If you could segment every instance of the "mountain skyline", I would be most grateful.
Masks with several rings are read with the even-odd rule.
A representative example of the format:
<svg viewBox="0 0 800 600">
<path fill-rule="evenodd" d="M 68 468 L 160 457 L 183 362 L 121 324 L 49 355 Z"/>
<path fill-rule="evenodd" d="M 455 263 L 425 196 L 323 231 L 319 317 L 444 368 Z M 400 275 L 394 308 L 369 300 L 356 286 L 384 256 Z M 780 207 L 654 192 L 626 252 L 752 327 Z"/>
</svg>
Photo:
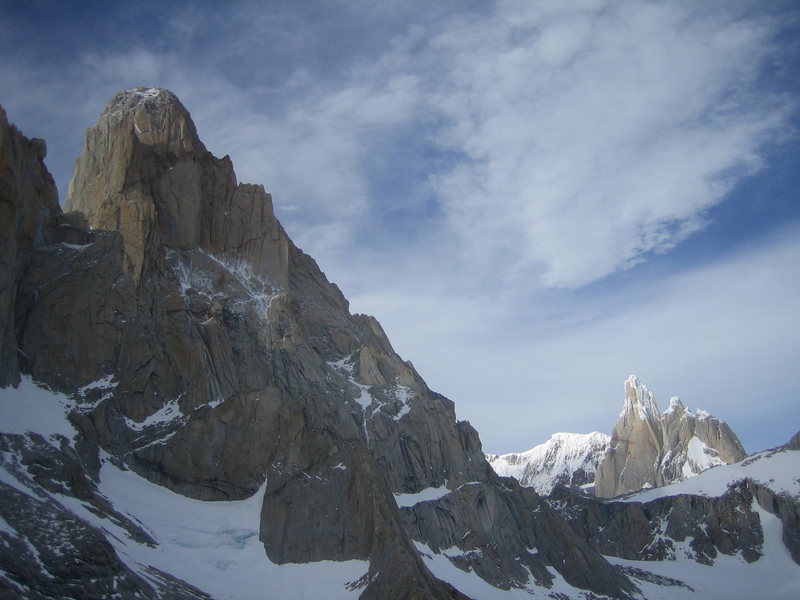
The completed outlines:
<svg viewBox="0 0 800 600">
<path fill-rule="evenodd" d="M 547 499 L 492 470 L 473 426 L 456 418 L 454 403 L 427 386 L 410 362 L 401 360 L 375 318 L 350 312 L 347 298 L 286 235 L 262 186 L 237 182 L 230 159 L 213 157 L 200 139 L 186 107 L 167 89 L 140 87 L 116 93 L 87 135 L 63 214 L 58 205 L 54 181 L 44 165 L 45 141 L 25 138 L 0 109 L 3 230 L 2 322 L 0 421 L 2 442 L 0 584 L 12 597 L 159 598 L 206 600 L 212 596 L 331 595 L 369 600 L 603 596 L 623 599 L 667 597 L 792 598 L 797 588 L 800 539 L 797 534 L 797 433 L 788 445 L 698 474 L 689 485 L 604 500 L 560 486 Z M 653 394 L 633 375 L 626 383 L 626 404 L 599 472 L 626 459 L 618 480 L 660 485 L 645 472 L 676 462 L 651 458 L 688 439 L 688 461 L 699 467 L 714 465 L 713 445 L 723 456 L 725 435 L 706 412 L 690 415 L 675 398 L 661 415 Z M 576 484 L 587 468 L 565 474 Z"/>
<path fill-rule="evenodd" d="M 795 431 L 800 378 L 795 367 L 800 351 L 800 218 L 797 127 L 798 9 L 787 3 L 578 3 L 525 7 L 502 3 L 431 7 L 420 3 L 229 3 L 223 11 L 212 3 L 149 3 L 124 7 L 87 3 L 6 2 L 0 8 L 0 72 L 6 82 L 0 101 L 24 134 L 46 139 L 62 202 L 83 133 L 115 91 L 139 85 L 165 86 L 181 96 L 213 154 L 230 153 L 241 181 L 264 184 L 288 233 L 348 296 L 354 311 L 375 314 L 403 358 L 412 360 L 431 387 L 455 400 L 458 416 L 477 427 L 487 452 L 520 451 L 546 439 L 555 431 L 589 431 L 614 422 L 621 403 L 623 378 L 637 372 L 663 401 L 676 394 L 691 408 L 702 407 L 730 423 L 749 453 L 785 442 Z"/>
</svg>

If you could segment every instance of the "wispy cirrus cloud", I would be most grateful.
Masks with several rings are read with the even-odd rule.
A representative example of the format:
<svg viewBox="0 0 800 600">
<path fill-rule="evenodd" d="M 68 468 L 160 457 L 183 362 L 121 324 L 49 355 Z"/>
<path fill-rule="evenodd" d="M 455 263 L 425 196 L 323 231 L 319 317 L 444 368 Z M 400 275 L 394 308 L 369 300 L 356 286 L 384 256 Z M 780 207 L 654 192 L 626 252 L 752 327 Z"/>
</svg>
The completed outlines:
<svg viewBox="0 0 800 600">
<path fill-rule="evenodd" d="M 671 396 L 678 395 L 691 410 L 702 408 L 728 421 L 750 452 L 783 443 L 797 430 L 796 407 L 800 386 L 795 364 L 800 352 L 800 314 L 796 309 L 800 294 L 800 231 L 796 224 L 720 260 L 609 293 L 576 301 L 566 290 L 527 306 L 527 313 L 504 303 L 501 292 L 479 296 L 453 295 L 433 281 L 404 295 L 375 288 L 351 299 L 357 307 L 381 307 L 380 319 L 398 351 L 412 360 L 431 386 L 455 399 L 458 416 L 477 426 L 487 452 L 519 451 L 543 442 L 555 431 L 611 431 L 623 402 L 623 380 L 631 373 L 637 374 L 655 393 L 663 410 Z"/>
<path fill-rule="evenodd" d="M 461 234 L 467 248 L 495 264 L 505 256 L 507 276 L 536 277 L 544 286 L 579 287 L 643 260 L 650 253 L 665 252 L 704 226 L 707 210 L 722 200 L 732 184 L 759 168 L 762 146 L 782 131 L 796 105 L 789 98 L 767 94 L 759 86 L 759 70 L 778 49 L 770 44 L 770 22 L 740 21 L 722 9 L 698 19 L 690 4 L 616 3 L 572 3 L 550 11 L 504 5 L 490 21 L 465 21 L 432 38 L 429 50 L 443 57 L 436 98 L 450 124 L 443 145 L 466 152 L 469 159 L 437 177 L 436 186 L 453 230 Z M 498 243 L 511 237 L 513 244 Z"/>
<path fill-rule="evenodd" d="M 231 154 L 242 179 L 264 183 L 274 193 L 279 210 L 310 252 L 344 256 L 374 230 L 403 211 L 428 223 L 403 233 L 427 251 L 444 246 L 453 259 L 496 279 L 497 284 L 576 288 L 670 250 L 709 222 L 708 210 L 718 204 L 737 181 L 759 169 L 764 148 L 784 130 L 797 104 L 790 98 L 762 90 L 759 78 L 766 64 L 778 56 L 774 38 L 780 22 L 766 12 L 747 16 L 740 5 L 594 1 L 545 4 L 498 3 L 484 10 L 437 11 L 436 19 L 415 18 L 398 6 L 346 9 L 348 19 L 335 19 L 325 11 L 267 11 L 248 3 L 237 4 L 223 17 L 194 6 L 174 13 L 165 26 L 174 44 L 129 44 L 110 53 L 88 50 L 62 74 L 60 89 L 69 92 L 71 82 L 80 81 L 90 94 L 107 97 L 120 88 L 149 83 L 173 88 L 190 108 L 211 150 Z"/>
</svg>

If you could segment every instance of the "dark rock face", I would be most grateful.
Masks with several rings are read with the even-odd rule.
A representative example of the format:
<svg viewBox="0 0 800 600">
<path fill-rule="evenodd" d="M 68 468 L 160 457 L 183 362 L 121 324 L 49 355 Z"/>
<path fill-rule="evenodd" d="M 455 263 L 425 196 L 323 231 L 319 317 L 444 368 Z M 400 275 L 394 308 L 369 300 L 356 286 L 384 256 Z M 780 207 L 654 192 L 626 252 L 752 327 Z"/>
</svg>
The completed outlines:
<svg viewBox="0 0 800 600">
<path fill-rule="evenodd" d="M 565 487 L 558 487 L 548 499 L 551 506 L 564 517 L 577 535 L 602 554 L 631 560 L 654 561 L 690 558 L 702 564 L 711 565 L 719 554 L 733 555 L 739 553 L 749 563 L 761 558 L 764 539 L 759 515 L 753 510 L 754 502 L 781 519 L 783 526 L 782 539 L 794 560 L 800 566 L 799 521 L 800 501 L 786 494 L 777 494 L 762 484 L 746 479 L 731 486 L 726 493 L 718 497 L 687 495 L 666 496 L 645 503 L 624 501 L 604 501 L 584 495 Z"/>
<path fill-rule="evenodd" d="M 523 588 L 531 576 L 536 585 L 550 587 L 554 579 L 545 567 L 559 564 L 559 571 L 572 586 L 614 596 L 635 593 L 635 588 L 621 573 L 607 568 L 605 561 L 580 540 L 533 490 L 522 487 L 513 479 L 507 478 L 488 484 L 474 483 L 464 485 L 435 501 L 427 501 L 402 509 L 406 527 L 414 539 L 426 544 L 434 552 L 447 551 L 447 558 L 462 570 L 473 570 L 485 580 L 502 589 Z"/>
<path fill-rule="evenodd" d="M 0 386 L 14 385 L 19 382 L 18 347 L 15 324 L 17 286 L 34 250 L 50 242 L 58 220 L 57 192 L 52 177 L 42 163 L 47 151 L 43 140 L 24 138 L 14 126 L 8 123 L 5 111 L 0 106 Z"/>
<path fill-rule="evenodd" d="M 186 108 L 167 90 L 139 88 L 118 94 L 86 135 L 84 151 L 76 166 L 64 215 L 59 212 L 40 146 L 4 126 L 0 156 L 13 167 L 3 170 L 2 209 L 16 220 L 4 220 L 0 304 L 3 323 L 1 384 L 15 383 L 22 372 L 75 400 L 71 419 L 82 435 L 80 460 L 53 458 L 51 472 L 41 473 L 42 485 L 56 485 L 67 495 L 95 503 L 100 514 L 112 512 L 92 490 L 100 450 L 154 482 L 196 499 L 225 500 L 249 498 L 267 479 L 259 533 L 269 559 L 276 563 L 369 558 L 370 566 L 362 598 L 462 598 L 459 592 L 431 576 L 412 540 L 443 548 L 453 535 L 473 530 L 474 540 L 456 545 L 483 550 L 483 560 L 463 563 L 495 586 L 506 587 L 528 580 L 513 558 L 525 557 L 535 582 L 548 586 L 550 566 L 576 586 L 617 597 L 628 597 L 634 586 L 576 536 L 531 492 L 504 489 L 486 463 L 476 431 L 467 423 L 456 423 L 453 403 L 428 389 L 413 367 L 398 357 L 375 318 L 349 314 L 347 301 L 310 258 L 292 244 L 272 212 L 271 200 L 261 187 L 237 183 L 230 161 L 213 157 L 200 142 Z M 440 525 L 424 528 L 397 509 L 394 495 L 443 486 L 457 491 L 435 511 Z M 97 560 L 98 576 L 132 591 L 141 583 L 118 562 L 110 548 L 98 545 L 101 556 L 87 558 L 80 547 L 74 561 Z M 202 597 L 196 592 L 162 574 L 162 598 Z M 9 506 L 26 505 L 28 510 L 45 512 L 51 509 L 8 491 Z M 94 539 L 90 523 L 64 527 L 65 535 Z M 35 589 L 37 576 L 16 572 L 14 585 Z M 501 538 L 511 548 L 492 555 Z M 69 515 L 52 513 L 54 521 L 67 523 Z M 123 526 L 134 536 L 143 534 L 132 524 Z M 534 559 L 526 549 L 540 548 Z"/>
<path fill-rule="evenodd" d="M 778 517 L 782 525 L 782 540 L 794 562 L 800 565 L 800 498 L 786 493 L 777 493 L 766 486 L 757 482 L 746 480 L 744 484 L 749 492 L 758 502 L 761 507 Z"/>
</svg>

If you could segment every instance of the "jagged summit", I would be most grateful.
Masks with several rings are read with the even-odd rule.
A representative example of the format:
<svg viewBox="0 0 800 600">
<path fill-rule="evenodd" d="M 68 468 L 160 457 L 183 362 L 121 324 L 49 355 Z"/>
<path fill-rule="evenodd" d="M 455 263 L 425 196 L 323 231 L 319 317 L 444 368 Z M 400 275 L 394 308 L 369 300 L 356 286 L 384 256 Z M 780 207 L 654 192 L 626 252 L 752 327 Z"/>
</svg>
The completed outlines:
<svg viewBox="0 0 800 600">
<path fill-rule="evenodd" d="M 640 382 L 637 376 L 632 374 L 624 381 L 625 399 L 623 410 L 621 416 L 634 413 L 638 418 L 649 419 L 660 414 L 654 395 L 645 385 Z"/>
<path fill-rule="evenodd" d="M 274 215 L 271 198 L 261 186 L 238 183 L 229 157 L 215 158 L 202 144 L 187 110 L 173 93 L 159 88 L 135 88 L 116 94 L 99 118 L 97 124 L 87 130 L 83 149 L 70 184 L 65 210 L 80 212 L 92 228 L 116 231 L 122 235 L 124 247 L 124 265 L 137 285 L 163 248 L 182 250 L 199 249 L 228 261 L 245 261 L 282 289 L 288 285 L 288 258 L 290 242 Z"/>
<path fill-rule="evenodd" d="M 499 475 L 516 477 L 522 485 L 533 487 L 541 494 L 549 495 L 557 484 L 577 487 L 595 483 L 594 493 L 602 497 L 610 497 L 644 488 L 664 485 L 691 477 L 711 467 L 739 461 L 746 455 L 735 435 L 725 423 L 703 410 L 690 411 L 677 396 L 671 398 L 668 408 L 661 414 L 654 394 L 634 374 L 625 379 L 623 407 L 611 437 L 595 432 L 591 434 L 555 434 L 546 442 L 526 452 L 501 455 L 487 455 L 487 460 Z"/>
<path fill-rule="evenodd" d="M 206 150 L 199 138 L 194 124 L 188 111 L 175 94 L 165 88 L 137 87 L 118 92 L 109 102 L 100 117 L 100 122 L 130 126 L 133 133 L 141 143 L 154 146 L 161 146 L 161 150 L 176 152 L 190 152 L 196 149 Z"/>
<path fill-rule="evenodd" d="M 625 401 L 617 423 L 612 434 L 610 445 L 597 473 L 595 491 L 599 497 L 611 497 L 648 487 L 656 487 L 690 477 L 713 466 L 734 463 L 747 456 L 738 439 L 725 422 L 702 410 L 692 412 L 676 397 L 671 398 L 669 408 L 660 413 L 654 394 L 632 374 L 624 383 Z"/>
<path fill-rule="evenodd" d="M 498 475 L 515 477 L 523 486 L 532 487 L 540 494 L 549 495 L 557 484 L 572 487 L 583 487 L 593 483 L 596 471 L 605 454 L 610 441 L 610 436 L 597 432 L 587 434 L 567 433 L 562 432 L 553 434 L 549 440 L 525 452 L 499 455 L 487 455 L 487 460 Z"/>
</svg>

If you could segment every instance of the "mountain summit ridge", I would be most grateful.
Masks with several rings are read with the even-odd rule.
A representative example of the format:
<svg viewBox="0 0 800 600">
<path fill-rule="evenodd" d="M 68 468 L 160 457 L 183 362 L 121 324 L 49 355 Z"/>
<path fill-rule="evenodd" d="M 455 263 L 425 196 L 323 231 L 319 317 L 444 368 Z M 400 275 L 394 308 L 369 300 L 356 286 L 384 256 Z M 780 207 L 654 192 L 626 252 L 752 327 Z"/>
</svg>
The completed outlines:
<svg viewBox="0 0 800 600">
<path fill-rule="evenodd" d="M 594 481 L 596 471 L 604 456 L 610 442 L 610 436 L 599 432 L 584 434 L 560 432 L 552 435 L 549 440 L 525 452 L 499 455 L 495 454 L 487 454 L 487 459 L 492 467 L 499 475 L 514 477 L 524 486 L 534 488 L 539 494 L 546 495 L 550 494 L 556 485 L 565 485 L 569 487 L 591 485 Z"/>
<path fill-rule="evenodd" d="M 609 447 L 597 472 L 594 491 L 598 497 L 612 497 L 648 487 L 657 487 L 690 477 L 713 466 L 738 462 L 747 456 L 737 437 L 725 422 L 699 409 L 695 414 L 686 408 L 678 397 L 671 398 L 669 407 L 661 414 L 654 395 L 634 374 L 624 382 L 625 399 L 622 411 L 612 433 Z"/>
</svg>

